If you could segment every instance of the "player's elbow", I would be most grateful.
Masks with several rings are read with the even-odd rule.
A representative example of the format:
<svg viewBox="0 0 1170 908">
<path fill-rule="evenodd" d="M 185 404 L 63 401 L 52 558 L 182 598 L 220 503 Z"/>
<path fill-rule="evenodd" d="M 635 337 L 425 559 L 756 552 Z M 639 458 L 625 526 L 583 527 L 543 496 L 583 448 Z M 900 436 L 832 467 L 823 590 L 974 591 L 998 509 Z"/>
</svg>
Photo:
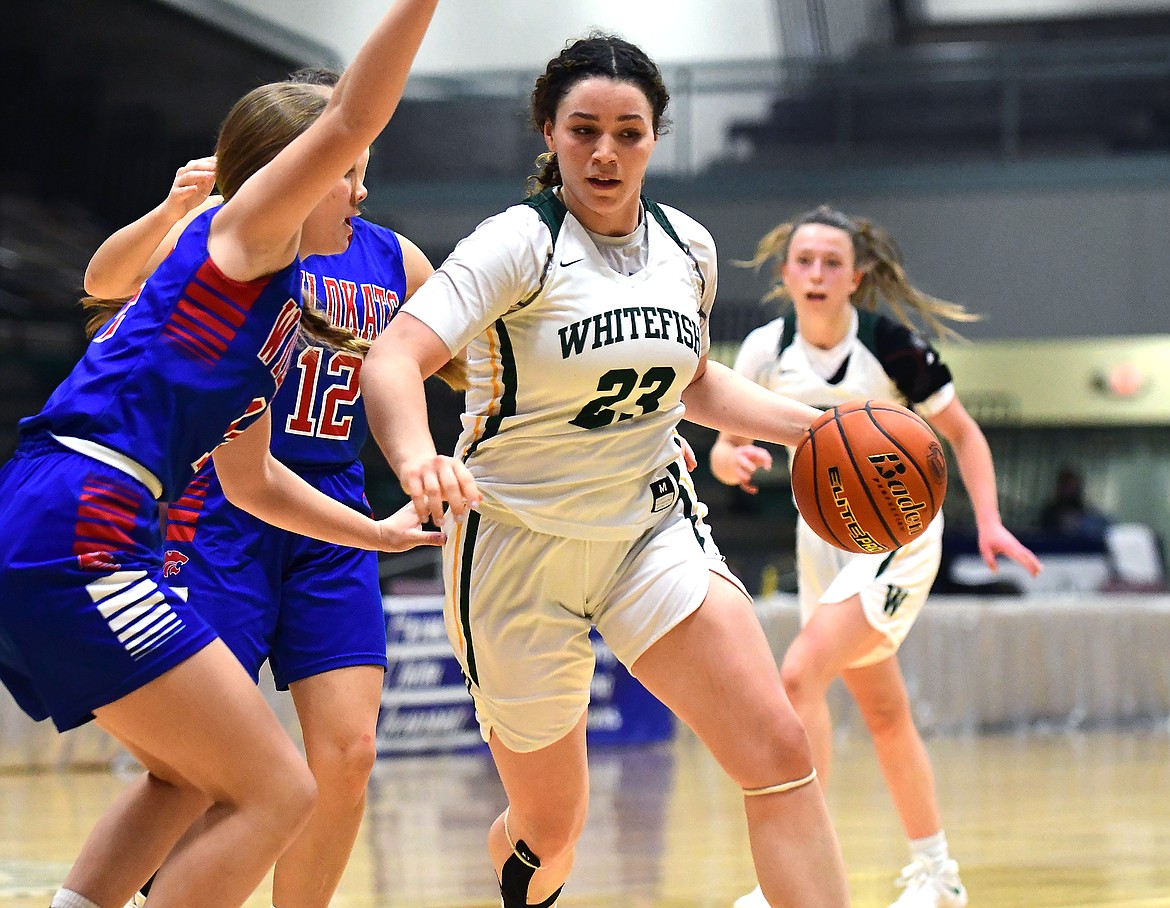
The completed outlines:
<svg viewBox="0 0 1170 908">
<path fill-rule="evenodd" d="M 131 297 L 136 293 L 141 285 L 142 281 L 137 279 L 132 285 L 106 277 L 99 272 L 94 273 L 88 268 L 83 279 L 83 289 L 88 296 L 103 300 L 119 300 Z"/>
<path fill-rule="evenodd" d="M 93 274 L 87 269 L 83 281 L 83 289 L 88 296 L 100 299 L 116 299 L 119 295 L 111 282 L 105 280 L 99 275 Z"/>
</svg>

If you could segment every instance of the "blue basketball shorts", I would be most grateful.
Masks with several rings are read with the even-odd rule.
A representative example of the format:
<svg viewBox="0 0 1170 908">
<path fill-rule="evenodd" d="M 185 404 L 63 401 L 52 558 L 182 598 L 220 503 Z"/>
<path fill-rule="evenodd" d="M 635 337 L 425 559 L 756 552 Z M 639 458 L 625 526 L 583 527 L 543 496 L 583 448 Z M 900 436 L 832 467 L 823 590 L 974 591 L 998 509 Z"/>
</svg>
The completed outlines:
<svg viewBox="0 0 1170 908">
<path fill-rule="evenodd" d="M 169 507 L 165 546 L 168 581 L 187 595 L 255 680 L 264 661 L 268 659 L 278 688 L 285 689 L 292 683 L 334 669 L 358 665 L 387 666 L 386 637 L 376 553 L 329 544 L 272 527 L 231 504 L 225 498 L 212 465 L 199 473 L 180 499 Z M 360 460 L 350 464 L 312 469 L 297 466 L 298 475 L 325 494 L 367 515 L 371 512 L 364 494 L 364 474 Z"/>
<path fill-rule="evenodd" d="M 143 484 L 122 471 L 65 448 L 47 435 L 24 440 L 13 457 L 0 471 L 0 678 L 26 713 L 38 721 L 50 717 L 61 732 L 90 721 L 93 711 L 139 689 L 214 641 L 215 633 L 165 580 L 158 505 Z"/>
</svg>

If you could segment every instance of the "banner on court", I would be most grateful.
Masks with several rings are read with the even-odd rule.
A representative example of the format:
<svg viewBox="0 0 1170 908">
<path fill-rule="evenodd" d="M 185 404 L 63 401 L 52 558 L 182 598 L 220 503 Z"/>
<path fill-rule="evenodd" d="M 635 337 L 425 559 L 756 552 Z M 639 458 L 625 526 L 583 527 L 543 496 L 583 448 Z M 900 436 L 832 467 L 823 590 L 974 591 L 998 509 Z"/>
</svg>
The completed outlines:
<svg viewBox="0 0 1170 908">
<path fill-rule="evenodd" d="M 473 705 L 458 664 L 448 643 L 443 622 L 443 597 L 431 596 L 386 596 L 384 600 L 389 665 L 385 678 L 377 729 L 377 748 L 380 756 L 459 751 L 484 747 L 475 717 Z M 674 721 L 671 713 L 629 673 L 595 632 L 591 634 L 596 666 L 592 683 L 587 735 L 590 745 L 625 745 L 667 740 L 673 735 Z"/>
</svg>

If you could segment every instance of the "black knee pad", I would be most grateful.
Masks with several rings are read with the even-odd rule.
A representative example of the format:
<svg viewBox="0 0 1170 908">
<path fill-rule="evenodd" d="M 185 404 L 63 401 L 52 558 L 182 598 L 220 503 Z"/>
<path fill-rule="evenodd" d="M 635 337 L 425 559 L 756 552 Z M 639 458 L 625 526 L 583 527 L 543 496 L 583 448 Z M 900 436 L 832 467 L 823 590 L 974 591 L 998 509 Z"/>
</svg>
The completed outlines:
<svg viewBox="0 0 1170 908">
<path fill-rule="evenodd" d="M 559 897 L 562 887 L 558 888 L 549 898 L 531 907 L 527 901 L 528 888 L 532 877 L 540 865 L 539 858 L 531 851 L 523 840 L 518 840 L 514 847 L 514 852 L 507 860 L 503 866 L 501 873 L 500 887 L 504 908 L 551 908 Z"/>
</svg>

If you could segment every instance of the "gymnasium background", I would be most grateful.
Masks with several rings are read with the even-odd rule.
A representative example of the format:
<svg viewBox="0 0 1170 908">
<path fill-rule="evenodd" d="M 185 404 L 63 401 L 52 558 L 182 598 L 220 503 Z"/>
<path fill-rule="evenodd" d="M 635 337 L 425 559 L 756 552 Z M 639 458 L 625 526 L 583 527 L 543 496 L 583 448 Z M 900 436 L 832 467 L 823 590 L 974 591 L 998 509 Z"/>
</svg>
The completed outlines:
<svg viewBox="0 0 1170 908">
<path fill-rule="evenodd" d="M 987 576 L 972 559 L 971 520 L 958 490 L 947 502 L 947 559 L 938 590 L 949 595 L 929 611 L 903 653 L 923 728 L 950 733 L 1063 725 L 1086 728 L 1165 724 L 1170 708 L 1163 541 L 1170 537 L 1170 306 L 1170 2 L 1060 0 L 645 0 L 639 3 L 443 0 L 400 111 L 374 149 L 367 215 L 415 240 L 436 264 L 483 218 L 518 200 L 540 143 L 526 123 L 526 96 L 538 68 L 570 37 L 597 23 L 641 44 L 662 64 L 673 95 L 671 131 L 657 152 L 646 194 L 697 216 L 720 244 L 721 289 L 711 327 L 716 356 L 729 361 L 743 335 L 776 314 L 759 303 L 768 281 L 735 266 L 769 227 L 823 201 L 890 228 L 918 286 L 985 315 L 945 350 L 964 400 L 985 428 L 996 458 L 1005 523 L 1041 553 L 1047 570 L 1035 584 L 1010 572 Z M 79 292 L 85 262 L 104 236 L 161 201 L 179 164 L 211 150 L 220 117 L 241 93 L 304 64 L 343 65 L 382 6 L 374 0 L 342 4 L 269 0 L 42 0 L 6 6 L 0 19 L 0 68 L 7 91 L 0 164 L 0 444 L 7 457 L 19 418 L 33 413 L 82 350 Z M 792 508 L 781 472 L 754 499 L 713 483 L 702 462 L 697 475 L 719 543 L 759 601 L 760 615 L 779 649 L 792 634 Z M 61 738 L 26 721 L 0 693 L 0 768 L 102 764 L 115 753 L 92 729 Z M 1105 539 L 1056 539 L 1039 528 L 1040 510 L 1065 467 L 1081 473 L 1089 499 L 1116 527 Z M 385 559 L 384 586 L 403 615 L 438 590 L 431 552 Z M 439 444 L 453 444 L 459 399 L 436 385 L 430 399 Z M 394 479 L 370 451 L 370 497 L 383 513 L 402 500 Z M 704 462 L 712 434 L 688 425 L 684 430 Z"/>
</svg>

